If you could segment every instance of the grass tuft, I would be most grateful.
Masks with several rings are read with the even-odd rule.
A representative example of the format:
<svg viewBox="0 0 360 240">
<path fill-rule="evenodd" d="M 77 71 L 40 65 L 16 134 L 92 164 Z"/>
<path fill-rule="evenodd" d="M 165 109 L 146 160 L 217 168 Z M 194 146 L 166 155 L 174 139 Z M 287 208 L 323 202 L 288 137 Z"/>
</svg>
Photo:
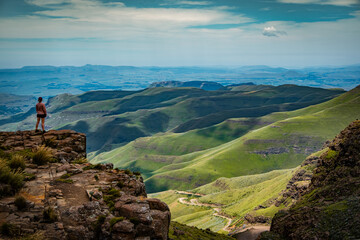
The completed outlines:
<svg viewBox="0 0 360 240">
<path fill-rule="evenodd" d="M 35 152 L 33 156 L 33 163 L 39 165 L 43 165 L 53 160 L 53 156 L 51 152 L 47 147 L 43 146 L 40 146 Z"/>
<path fill-rule="evenodd" d="M 106 219 L 106 216 L 104 215 L 100 215 L 97 217 L 97 221 L 93 224 L 95 235 L 95 239 L 99 239 L 100 237 L 101 231 L 101 227 L 104 223 Z"/>
<path fill-rule="evenodd" d="M 77 159 L 71 162 L 74 164 L 83 164 L 88 163 L 88 162 L 86 158 L 81 158 Z"/>
<path fill-rule="evenodd" d="M 110 222 L 110 227 L 112 228 L 116 223 L 124 220 L 126 218 L 124 217 L 115 217 L 111 219 Z"/>
<path fill-rule="evenodd" d="M 1 225 L 0 230 L 1 234 L 5 235 L 6 236 L 11 236 L 9 237 L 16 235 L 17 229 L 14 225 L 6 222 L 5 222 Z"/>
<path fill-rule="evenodd" d="M 108 191 L 103 190 L 104 195 L 103 198 L 106 204 L 109 206 L 110 210 L 111 212 L 112 210 L 113 212 L 115 203 L 114 202 L 116 198 L 120 197 L 120 191 L 114 188 L 109 188 L 111 189 L 107 190 Z"/>
<path fill-rule="evenodd" d="M 26 168 L 25 159 L 22 155 L 16 154 L 14 154 L 14 156 L 13 154 L 9 163 L 9 167 L 12 169 L 16 170 L 18 169 L 23 171 Z"/>
<path fill-rule="evenodd" d="M 61 178 L 57 179 L 54 181 L 66 183 L 71 183 L 69 184 L 73 183 L 73 180 L 71 179 L 64 179 Z"/>
<path fill-rule="evenodd" d="M 339 152 L 334 150 L 329 149 L 325 156 L 326 161 L 327 160 L 334 159 L 339 155 Z"/>
<path fill-rule="evenodd" d="M 0 192 L 0 198 L 7 195 L 11 195 L 15 193 L 21 189 L 24 183 L 23 184 L 24 177 L 22 171 L 17 170 L 13 170 L 7 165 L 7 161 L 4 159 L 0 158 L 0 185 L 1 183 Z"/>
<path fill-rule="evenodd" d="M 66 179 L 72 176 L 73 175 L 69 173 L 65 173 L 67 174 L 63 174 L 63 175 L 59 177 L 62 179 Z"/>
<path fill-rule="evenodd" d="M 50 222 L 51 223 L 57 221 L 58 217 L 55 211 L 52 207 L 50 207 L 46 208 L 43 212 L 43 217 L 46 222 Z"/>
<path fill-rule="evenodd" d="M 25 198 L 21 196 L 17 196 L 14 202 L 14 203 L 18 210 L 22 210 L 26 208 L 27 206 L 26 200 Z"/>
<path fill-rule="evenodd" d="M 83 169 L 84 171 L 87 170 L 95 169 L 100 170 L 102 169 L 102 165 L 100 164 L 94 164 L 96 165 L 91 164 L 89 165 L 84 167 Z"/>
</svg>

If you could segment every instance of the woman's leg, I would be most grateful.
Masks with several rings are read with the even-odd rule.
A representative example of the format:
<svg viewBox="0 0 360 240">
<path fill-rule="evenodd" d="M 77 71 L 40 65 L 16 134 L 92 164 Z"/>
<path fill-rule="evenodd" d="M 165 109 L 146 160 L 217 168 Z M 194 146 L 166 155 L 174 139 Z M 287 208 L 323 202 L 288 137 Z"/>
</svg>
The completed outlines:
<svg viewBox="0 0 360 240">
<path fill-rule="evenodd" d="M 45 118 L 41 118 L 41 122 L 42 130 L 45 131 L 44 122 L 45 122 Z"/>
<path fill-rule="evenodd" d="M 40 119 L 41 118 L 37 117 L 36 130 L 38 130 L 38 126 L 40 121 Z"/>
</svg>

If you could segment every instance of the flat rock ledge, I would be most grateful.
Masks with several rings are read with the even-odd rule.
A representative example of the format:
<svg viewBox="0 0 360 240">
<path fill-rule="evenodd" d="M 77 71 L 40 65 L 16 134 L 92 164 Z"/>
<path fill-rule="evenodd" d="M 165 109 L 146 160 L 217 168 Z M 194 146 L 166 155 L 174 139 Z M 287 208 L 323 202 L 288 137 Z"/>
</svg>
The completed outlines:
<svg viewBox="0 0 360 240">
<path fill-rule="evenodd" d="M 7 152 L 11 152 L 24 150 L 29 149 L 31 150 L 43 146 L 49 147 L 52 151 L 55 158 L 59 160 L 65 160 L 69 162 L 78 159 L 82 158 L 86 158 L 86 134 L 76 132 L 72 130 L 51 130 L 45 133 L 37 132 L 33 131 L 2 132 L 0 132 L 0 144 L 1 148 Z"/>
</svg>

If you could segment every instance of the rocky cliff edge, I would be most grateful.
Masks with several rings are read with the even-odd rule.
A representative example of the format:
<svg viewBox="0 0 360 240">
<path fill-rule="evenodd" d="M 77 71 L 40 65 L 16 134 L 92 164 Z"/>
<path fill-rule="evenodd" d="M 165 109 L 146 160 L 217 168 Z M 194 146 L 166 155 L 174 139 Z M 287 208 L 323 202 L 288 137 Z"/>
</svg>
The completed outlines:
<svg viewBox="0 0 360 240">
<path fill-rule="evenodd" d="M 0 133 L 0 239 L 17 239 L 21 236 L 26 236 L 38 239 L 167 239 L 170 221 L 170 211 L 166 204 L 157 199 L 147 198 L 143 181 L 140 173 L 134 173 L 128 170 L 113 169 L 112 164 L 99 165 L 93 165 L 86 162 L 86 138 L 84 134 L 80 134 L 73 131 L 61 130 L 40 134 L 30 131 L 11 133 Z"/>
</svg>

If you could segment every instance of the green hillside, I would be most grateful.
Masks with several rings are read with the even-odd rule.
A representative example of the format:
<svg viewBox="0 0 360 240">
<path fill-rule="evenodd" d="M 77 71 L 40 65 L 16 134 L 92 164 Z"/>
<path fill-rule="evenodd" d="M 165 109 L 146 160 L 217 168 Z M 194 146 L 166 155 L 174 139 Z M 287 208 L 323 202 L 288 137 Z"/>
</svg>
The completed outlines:
<svg viewBox="0 0 360 240">
<path fill-rule="evenodd" d="M 183 204 L 179 202 L 179 198 L 186 197 L 186 195 L 178 194 L 174 190 L 167 191 L 155 194 L 149 196 L 160 199 L 165 202 L 169 206 L 171 213 L 171 217 L 172 221 L 174 221 L 191 226 L 195 226 L 202 229 L 206 229 L 208 228 L 212 231 L 217 232 L 221 231 L 224 226 L 226 225 L 227 221 L 220 217 L 213 216 L 214 211 L 212 208 L 208 207 L 191 206 Z"/>
<path fill-rule="evenodd" d="M 296 169 L 288 169 L 286 170 L 276 170 L 268 173 L 230 178 L 220 178 L 213 182 L 193 190 L 190 192 L 204 194 L 205 196 L 199 197 L 195 197 L 200 203 L 216 204 L 222 212 L 233 219 L 230 225 L 236 225 L 239 221 L 243 221 L 243 217 L 249 213 L 256 215 L 262 215 L 266 217 L 272 217 L 276 211 L 285 207 L 281 205 L 278 207 L 272 206 L 268 208 L 256 211 L 253 209 L 260 205 L 267 206 L 274 198 L 278 197 L 279 193 L 283 190 Z M 179 198 L 194 198 L 194 197 L 178 193 L 172 189 L 167 191 L 153 194 L 150 196 L 158 198 L 167 203 L 172 213 L 172 220 L 191 226 L 195 226 L 204 229 L 209 228 L 213 231 L 218 232 L 224 232 L 222 229 L 227 223 L 226 219 L 212 215 L 216 212 L 210 207 L 185 205 L 179 202 Z"/>
<path fill-rule="evenodd" d="M 197 131 L 174 135 L 155 136 L 151 138 L 141 139 L 107 153 L 101 154 L 95 158 L 93 162 L 109 161 L 120 167 L 127 167 L 145 173 L 147 190 L 151 192 L 156 192 L 169 189 L 191 189 L 213 181 L 220 177 L 231 177 L 262 173 L 277 169 L 295 168 L 309 154 L 319 150 L 325 141 L 332 138 L 343 128 L 352 121 L 360 117 L 360 86 L 348 92 L 327 102 L 294 111 L 276 113 L 253 119 L 255 124 L 245 127 L 243 135 L 231 141 L 223 140 L 223 144 L 213 147 L 222 141 L 216 141 L 216 134 L 211 137 L 212 140 L 204 144 L 194 141 L 201 131 Z M 239 129 L 244 123 L 243 119 L 239 119 Z M 165 146 L 174 149 L 174 153 L 166 150 Z M 221 128 L 227 122 L 215 126 Z"/>
<path fill-rule="evenodd" d="M 72 129 L 87 134 L 87 151 L 101 153 L 122 146 L 138 138 L 178 129 L 176 131 L 201 128 L 205 125 L 210 126 L 219 123 L 228 118 L 241 116 L 246 117 L 262 116 L 275 111 L 297 109 L 332 98 L 341 94 L 342 90 L 336 91 L 291 85 L 282 85 L 284 86 L 273 87 L 257 91 L 230 91 L 226 90 L 208 91 L 196 88 L 153 88 L 140 91 L 95 91 L 77 95 L 63 94 L 50 99 L 47 105 L 49 116 L 46 120 L 46 129 Z M 34 109 L 26 113 L 13 116 L 7 119 L 0 120 L 0 128 L 4 131 L 34 129 Z M 215 144 L 211 143 L 203 149 L 225 142 L 221 141 Z M 225 141 L 239 137 L 238 133 Z M 197 121 L 202 118 L 201 124 Z"/>
<path fill-rule="evenodd" d="M 277 197 L 282 190 L 285 189 L 288 182 L 294 173 L 293 169 L 289 170 L 279 170 L 270 172 L 272 175 L 267 175 L 268 173 L 256 175 L 249 175 L 253 178 L 246 178 L 242 179 L 234 178 L 230 178 L 234 188 L 224 190 L 220 192 L 212 193 L 198 199 L 201 202 L 223 204 L 222 211 L 226 214 L 234 217 L 238 219 L 245 216 L 247 213 L 251 212 L 260 205 L 267 205 L 267 202 Z M 283 207 L 283 206 L 276 207 L 272 205 L 272 209 L 268 208 L 261 213 L 267 217 L 272 217 L 277 211 Z M 221 180 L 216 180 L 217 184 L 221 183 Z M 244 184 L 244 180 L 250 183 Z M 252 185 L 250 181 L 254 181 Z M 200 193 L 203 189 L 199 189 Z M 258 183 L 254 182 L 258 181 Z"/>
</svg>

